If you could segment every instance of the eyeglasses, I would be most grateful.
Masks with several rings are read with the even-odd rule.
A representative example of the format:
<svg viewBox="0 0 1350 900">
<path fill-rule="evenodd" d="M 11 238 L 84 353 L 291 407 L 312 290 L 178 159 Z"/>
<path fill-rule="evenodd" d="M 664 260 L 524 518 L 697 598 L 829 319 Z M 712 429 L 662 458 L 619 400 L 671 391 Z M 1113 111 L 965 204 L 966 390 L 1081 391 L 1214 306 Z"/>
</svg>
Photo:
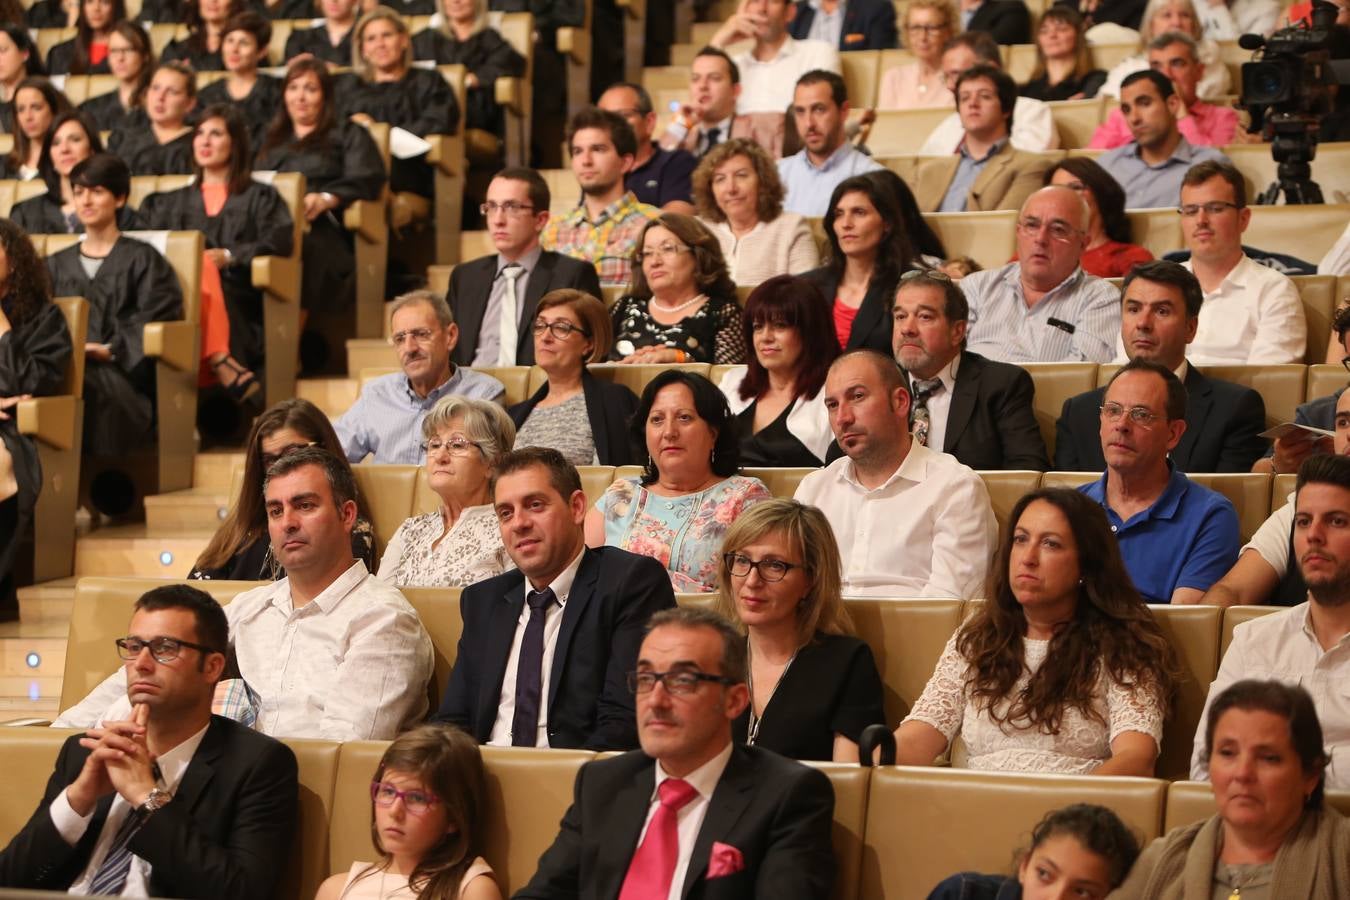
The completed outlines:
<svg viewBox="0 0 1350 900">
<path fill-rule="evenodd" d="M 129 661 L 138 658 L 142 651 L 148 647 L 153 658 L 159 663 L 168 663 L 178 658 L 183 647 L 195 649 L 204 654 L 222 652 L 214 648 L 181 639 L 163 636 L 158 636 L 148 640 L 130 636 L 114 640 L 121 659 Z"/>
<path fill-rule="evenodd" d="M 1079 230 L 1060 220 L 1056 220 L 1046 223 L 1040 219 L 1032 217 L 1022 218 L 1017 223 L 1018 229 L 1027 234 L 1033 235 L 1038 234 L 1044 228 L 1048 229 L 1051 239 L 1060 242 L 1070 242 L 1081 234 Z"/>
<path fill-rule="evenodd" d="M 534 210 L 534 206 L 519 203 L 515 201 L 507 201 L 501 204 L 491 201 L 480 203 L 479 210 L 481 215 L 487 216 L 502 211 L 512 218 Z"/>
<path fill-rule="evenodd" d="M 477 449 L 481 449 L 478 443 L 469 440 L 461 437 L 454 437 L 445 442 L 438 438 L 427 441 L 420 445 L 422 452 L 427 455 L 438 452 L 443 449 L 452 456 L 461 456 L 466 455 Z"/>
<path fill-rule="evenodd" d="M 551 322 L 547 322 L 541 319 L 536 319 L 532 328 L 534 335 L 540 335 L 547 329 L 555 339 L 566 340 L 573 333 L 579 333 L 585 337 L 591 337 L 590 332 L 583 328 L 565 320 L 558 320 Z"/>
<path fill-rule="evenodd" d="M 648 259 L 658 257 L 666 259 L 673 259 L 682 253 L 692 252 L 692 248 L 668 243 L 651 250 L 637 251 L 634 256 L 635 261 L 640 264 Z"/>
<path fill-rule="evenodd" d="M 1229 209 L 1241 209 L 1239 205 L 1225 201 L 1213 201 L 1208 203 L 1198 204 L 1186 204 L 1179 207 L 1178 212 L 1182 217 L 1192 218 L 1198 215 L 1202 209 L 1208 216 L 1217 216 Z"/>
<path fill-rule="evenodd" d="M 1149 427 L 1162 417 L 1144 407 L 1136 406 L 1127 409 L 1120 404 L 1112 402 L 1099 407 L 1101 418 L 1110 423 L 1114 423 L 1120 420 L 1124 415 L 1128 414 L 1131 422 L 1142 427 Z"/>
<path fill-rule="evenodd" d="M 737 684 L 736 680 L 726 676 L 714 675 L 692 670 L 681 670 L 666 672 L 644 671 L 630 672 L 627 677 L 629 688 L 634 694 L 642 694 L 651 692 L 659 681 L 670 694 L 685 695 L 694 693 L 702 683 L 709 682 L 729 686 Z"/>
<path fill-rule="evenodd" d="M 430 342 L 435 333 L 431 329 L 423 328 L 406 330 L 393 333 L 389 339 L 391 344 L 397 347 L 401 345 L 410 337 L 418 344 L 424 344 Z"/>
<path fill-rule="evenodd" d="M 391 807 L 397 799 L 402 799 L 407 812 L 420 816 L 424 814 L 433 806 L 437 805 L 442 801 L 433 794 L 418 790 L 401 791 L 391 784 L 374 780 L 370 786 L 371 799 L 376 805 L 386 808 Z"/>
<path fill-rule="evenodd" d="M 1341 362 L 1343 367 L 1348 371 L 1350 371 L 1350 356 L 1343 357 Z"/>
<path fill-rule="evenodd" d="M 905 26 L 905 30 L 912 34 L 923 34 L 932 35 L 940 33 L 949 29 L 949 26 L 945 24 L 941 25 L 931 25 L 911 24 Z"/>
<path fill-rule="evenodd" d="M 736 553 L 728 553 L 724 555 L 724 560 L 731 574 L 737 577 L 748 577 L 752 570 L 758 570 L 761 578 L 767 582 L 777 582 L 783 580 L 790 571 L 802 566 L 775 559 L 764 559 L 757 562 L 742 554 Z"/>
<path fill-rule="evenodd" d="M 318 446 L 315 442 L 289 444 L 282 448 L 276 453 L 262 453 L 260 459 L 264 473 L 273 465 L 284 456 L 294 451 L 308 447 Z"/>
<path fill-rule="evenodd" d="M 930 279 L 951 284 L 953 282 L 949 275 L 937 269 L 911 269 L 902 274 L 899 280 L 900 284 L 920 278 Z"/>
</svg>

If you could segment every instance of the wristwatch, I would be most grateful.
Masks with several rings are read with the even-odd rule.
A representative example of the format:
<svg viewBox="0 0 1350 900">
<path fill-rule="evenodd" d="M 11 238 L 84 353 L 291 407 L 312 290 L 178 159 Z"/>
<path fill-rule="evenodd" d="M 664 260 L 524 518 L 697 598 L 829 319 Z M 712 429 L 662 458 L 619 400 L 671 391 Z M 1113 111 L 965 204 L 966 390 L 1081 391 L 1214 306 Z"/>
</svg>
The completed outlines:
<svg viewBox="0 0 1350 900">
<path fill-rule="evenodd" d="M 156 786 L 149 793 L 141 805 L 137 807 L 136 812 L 142 818 L 148 817 L 169 803 L 174 798 L 171 793 Z"/>
</svg>

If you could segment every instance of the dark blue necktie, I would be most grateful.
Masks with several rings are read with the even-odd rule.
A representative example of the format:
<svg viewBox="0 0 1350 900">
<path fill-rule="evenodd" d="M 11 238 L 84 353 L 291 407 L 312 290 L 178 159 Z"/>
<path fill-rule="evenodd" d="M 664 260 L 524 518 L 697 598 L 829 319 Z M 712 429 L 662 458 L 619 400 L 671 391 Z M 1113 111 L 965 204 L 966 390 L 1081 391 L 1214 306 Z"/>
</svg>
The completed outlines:
<svg viewBox="0 0 1350 900">
<path fill-rule="evenodd" d="M 518 660 L 514 710 L 511 733 L 513 746 L 536 746 L 537 732 L 541 703 L 545 624 L 549 611 L 556 604 L 556 596 L 550 587 L 540 591 L 530 591 L 526 597 L 530 613 L 521 644 Z"/>
<path fill-rule="evenodd" d="M 133 855 L 129 847 L 130 841 L 144 822 L 144 817 L 135 809 L 131 809 L 125 817 L 88 889 L 90 895 L 120 896 L 125 887 L 130 870 Z M 162 784 L 162 776 L 157 762 L 153 767 L 156 784 Z"/>
</svg>

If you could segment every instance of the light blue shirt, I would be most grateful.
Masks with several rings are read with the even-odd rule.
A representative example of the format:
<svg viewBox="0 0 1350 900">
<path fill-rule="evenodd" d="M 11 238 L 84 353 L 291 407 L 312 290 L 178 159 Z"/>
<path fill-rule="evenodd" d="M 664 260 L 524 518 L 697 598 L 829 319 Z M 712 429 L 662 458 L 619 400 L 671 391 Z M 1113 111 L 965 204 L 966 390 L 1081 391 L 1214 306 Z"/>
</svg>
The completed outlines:
<svg viewBox="0 0 1350 900">
<path fill-rule="evenodd" d="M 353 406 L 334 423 L 336 434 L 349 460 L 354 463 L 359 462 L 369 453 L 374 455 L 373 463 L 421 465 L 422 420 L 441 397 L 456 394 L 474 399 L 499 400 L 506 390 L 498 380 L 484 373 L 457 366 L 449 379 L 422 398 L 414 392 L 405 374 L 398 372 L 374 378 L 365 385 Z"/>
<path fill-rule="evenodd" d="M 1113 176 L 1126 192 L 1126 209 L 1175 208 L 1180 204 L 1180 190 L 1185 174 L 1192 165 L 1209 160 L 1228 163 L 1228 157 L 1213 148 L 1192 146 L 1183 136 L 1170 158 L 1157 165 L 1149 165 L 1141 158 L 1139 144 L 1133 141 L 1109 151 L 1096 159 L 1100 166 Z"/>
<path fill-rule="evenodd" d="M 809 0 L 809 5 L 814 13 L 811 25 L 806 38 L 824 41 L 833 47 L 840 47 L 843 23 L 847 7 L 847 0 L 840 0 L 833 13 L 826 13 L 822 6 L 822 0 Z"/>
<path fill-rule="evenodd" d="M 999 152 L 1007 142 L 1007 137 L 994 144 L 982 158 L 976 160 L 968 150 L 964 139 L 958 149 L 959 161 L 956 171 L 938 210 L 940 212 L 962 212 L 966 210 L 969 192 L 974 183 L 990 159 Z"/>
<path fill-rule="evenodd" d="M 793 156 L 778 160 L 778 172 L 787 192 L 784 204 L 785 210 L 809 217 L 823 217 L 828 209 L 831 195 L 838 184 L 850 177 L 884 168 L 872 158 L 845 142 L 819 168 L 810 161 L 805 148 Z"/>
</svg>

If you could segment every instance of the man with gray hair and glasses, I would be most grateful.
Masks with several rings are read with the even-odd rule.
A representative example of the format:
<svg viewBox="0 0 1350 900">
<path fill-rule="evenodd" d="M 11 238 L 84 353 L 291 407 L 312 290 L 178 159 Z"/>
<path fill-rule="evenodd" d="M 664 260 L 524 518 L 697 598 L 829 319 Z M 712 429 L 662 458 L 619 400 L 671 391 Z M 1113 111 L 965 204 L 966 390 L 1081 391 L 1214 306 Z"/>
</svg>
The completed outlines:
<svg viewBox="0 0 1350 900">
<path fill-rule="evenodd" d="M 420 465 L 424 456 L 421 451 L 421 421 L 440 398 L 452 394 L 501 402 L 506 390 L 499 381 L 484 373 L 457 367 L 450 358 L 460 335 L 447 302 L 435 292 L 420 290 L 397 297 L 391 316 L 391 341 L 403 371 L 380 376 L 368 382 L 352 406 L 333 425 L 349 461 L 356 463 L 371 455 L 375 463 Z"/>
</svg>

